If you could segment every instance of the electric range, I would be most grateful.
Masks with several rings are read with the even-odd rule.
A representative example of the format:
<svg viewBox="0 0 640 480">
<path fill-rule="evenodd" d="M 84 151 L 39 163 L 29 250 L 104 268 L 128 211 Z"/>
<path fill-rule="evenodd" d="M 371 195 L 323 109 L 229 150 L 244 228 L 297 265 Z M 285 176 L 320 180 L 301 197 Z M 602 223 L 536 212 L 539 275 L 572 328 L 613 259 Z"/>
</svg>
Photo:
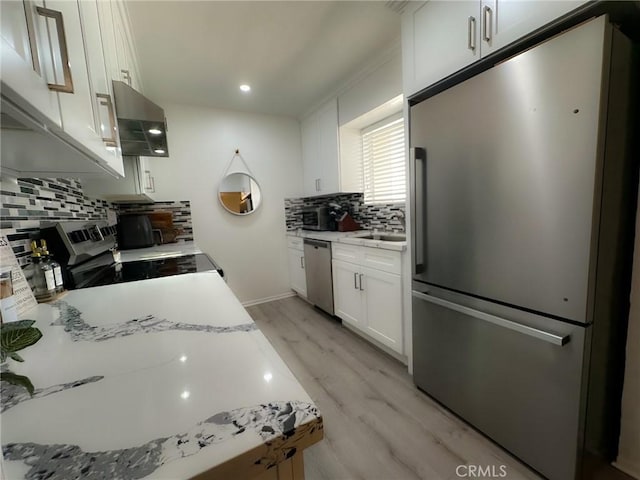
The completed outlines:
<svg viewBox="0 0 640 480">
<path fill-rule="evenodd" d="M 113 251 L 116 246 L 116 225 L 110 225 L 105 221 L 79 222 L 59 222 L 45 226 L 42 230 L 42 237 L 46 239 L 55 258 L 62 266 L 64 283 L 67 289 L 77 289 L 191 273 L 217 271 L 224 279 L 224 272 L 208 255 L 201 253 L 173 257 L 134 261 L 123 263 L 113 261 Z"/>
</svg>

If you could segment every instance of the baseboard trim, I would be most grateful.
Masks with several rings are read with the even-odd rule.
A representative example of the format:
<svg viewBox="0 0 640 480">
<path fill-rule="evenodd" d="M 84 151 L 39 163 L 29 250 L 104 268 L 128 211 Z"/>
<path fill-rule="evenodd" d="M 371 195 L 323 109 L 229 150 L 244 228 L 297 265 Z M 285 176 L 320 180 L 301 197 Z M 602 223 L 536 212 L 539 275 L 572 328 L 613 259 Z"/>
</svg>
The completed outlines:
<svg viewBox="0 0 640 480">
<path fill-rule="evenodd" d="M 281 294 L 272 296 L 259 299 L 242 302 L 243 307 L 248 307 L 264 303 L 266 303 L 291 297 L 297 294 L 292 291 Z"/>
<path fill-rule="evenodd" d="M 612 465 L 619 470 L 632 477 L 636 479 L 640 479 L 640 466 L 636 465 L 631 462 L 624 462 L 624 458 L 621 464 L 619 460 L 612 462 Z"/>
</svg>

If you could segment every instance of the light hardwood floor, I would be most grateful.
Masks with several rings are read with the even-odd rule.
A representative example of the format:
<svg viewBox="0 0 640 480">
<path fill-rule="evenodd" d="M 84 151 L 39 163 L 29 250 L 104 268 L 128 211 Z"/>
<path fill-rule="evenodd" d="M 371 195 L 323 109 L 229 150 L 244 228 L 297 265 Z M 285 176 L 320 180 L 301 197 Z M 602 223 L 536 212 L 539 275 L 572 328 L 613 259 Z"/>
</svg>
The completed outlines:
<svg viewBox="0 0 640 480">
<path fill-rule="evenodd" d="M 316 310 L 298 297 L 284 299 L 251 307 L 247 310 L 321 410 L 325 427 L 325 439 L 304 452 L 306 480 L 376 479 L 393 480 L 416 479 L 459 479 L 456 470 L 457 465 L 506 466 L 508 480 L 539 479 L 536 474 L 417 389 L 404 365 L 382 352 L 342 326 L 338 321 Z"/>
</svg>

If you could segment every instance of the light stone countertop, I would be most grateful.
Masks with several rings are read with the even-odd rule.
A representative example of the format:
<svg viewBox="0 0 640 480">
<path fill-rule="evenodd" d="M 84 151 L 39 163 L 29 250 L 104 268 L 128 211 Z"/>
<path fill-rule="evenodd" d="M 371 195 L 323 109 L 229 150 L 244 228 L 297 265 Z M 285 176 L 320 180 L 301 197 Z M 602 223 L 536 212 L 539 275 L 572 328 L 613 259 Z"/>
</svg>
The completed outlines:
<svg viewBox="0 0 640 480">
<path fill-rule="evenodd" d="M 387 241 L 359 238 L 370 235 L 374 233 L 378 234 L 396 236 L 405 234 L 395 234 L 387 232 L 367 230 L 361 230 L 349 232 L 335 232 L 319 231 L 319 232 L 303 230 L 286 231 L 287 236 L 309 238 L 354 245 L 398 251 L 405 251 L 407 247 L 407 241 Z"/>
<path fill-rule="evenodd" d="M 232 466 L 240 479 L 263 471 L 322 438 L 322 417 L 311 399 L 216 271 L 204 272 L 71 291 L 55 303 L 39 305 L 22 318 L 34 319 L 43 336 L 36 344 L 19 352 L 25 363 L 8 360 L 7 364 L 16 374 L 29 376 L 36 390 L 31 398 L 24 388 L 2 382 L 2 438 L 4 479 L 43 478 L 58 480 L 83 477 L 132 479 L 145 478 L 185 479 L 209 471 Z"/>
</svg>

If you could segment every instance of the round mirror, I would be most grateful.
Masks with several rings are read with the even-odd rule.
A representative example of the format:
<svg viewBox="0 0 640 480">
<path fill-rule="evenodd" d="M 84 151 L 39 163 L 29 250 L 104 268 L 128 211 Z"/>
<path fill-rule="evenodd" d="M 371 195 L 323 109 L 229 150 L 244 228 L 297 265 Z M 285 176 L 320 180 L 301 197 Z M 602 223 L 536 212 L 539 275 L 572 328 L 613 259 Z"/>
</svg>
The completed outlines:
<svg viewBox="0 0 640 480">
<path fill-rule="evenodd" d="M 259 186 L 253 177 L 245 173 L 236 172 L 229 174 L 222 179 L 219 190 L 218 195 L 220 202 L 227 211 L 236 215 L 246 215 L 254 212 L 259 206 L 261 202 L 261 192 Z"/>
</svg>

